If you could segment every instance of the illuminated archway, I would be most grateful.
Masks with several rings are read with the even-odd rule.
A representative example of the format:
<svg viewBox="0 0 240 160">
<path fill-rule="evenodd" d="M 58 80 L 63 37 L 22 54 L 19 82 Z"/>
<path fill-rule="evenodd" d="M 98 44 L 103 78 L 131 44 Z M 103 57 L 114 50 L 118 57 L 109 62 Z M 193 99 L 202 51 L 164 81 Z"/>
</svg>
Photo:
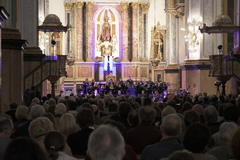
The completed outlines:
<svg viewBox="0 0 240 160">
<path fill-rule="evenodd" d="M 95 48 L 94 49 L 95 53 L 95 57 L 101 57 L 102 55 L 100 45 L 101 45 L 100 38 L 102 33 L 104 21 L 105 18 L 108 17 L 108 21 L 110 25 L 111 29 L 111 44 L 113 45 L 112 54 L 113 57 L 119 57 L 120 50 L 119 47 L 120 39 L 120 35 L 119 30 L 120 30 L 119 26 L 120 22 L 120 16 L 118 12 L 115 8 L 109 7 L 103 7 L 99 9 L 98 9 L 95 14 L 94 19 L 95 30 L 94 33 Z"/>
</svg>

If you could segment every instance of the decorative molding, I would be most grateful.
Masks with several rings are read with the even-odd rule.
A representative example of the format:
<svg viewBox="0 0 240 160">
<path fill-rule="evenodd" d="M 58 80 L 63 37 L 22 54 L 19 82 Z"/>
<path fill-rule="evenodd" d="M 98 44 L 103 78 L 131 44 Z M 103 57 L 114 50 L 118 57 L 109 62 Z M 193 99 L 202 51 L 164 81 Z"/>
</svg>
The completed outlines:
<svg viewBox="0 0 240 160">
<path fill-rule="evenodd" d="M 139 3 L 132 3 L 132 7 L 134 11 L 139 9 Z"/>
<path fill-rule="evenodd" d="M 129 5 L 129 3 L 122 3 L 120 4 L 121 8 L 122 11 L 126 11 L 128 9 Z"/>
<path fill-rule="evenodd" d="M 190 65 L 183 65 L 179 67 L 183 70 L 210 70 L 210 66 L 212 65 L 208 64 L 195 64 L 197 65 L 192 64 Z"/>
<path fill-rule="evenodd" d="M 179 73 L 180 70 L 178 69 L 165 69 L 165 73 Z"/>
<path fill-rule="evenodd" d="M 82 8 L 84 4 L 84 2 L 76 2 L 75 5 L 77 8 Z"/>
<path fill-rule="evenodd" d="M 166 13 L 171 14 L 175 16 L 177 17 L 175 18 L 182 18 L 184 16 L 184 12 L 185 4 L 183 3 L 177 3 L 176 2 L 175 7 L 170 7 L 166 9 L 165 10 Z"/>
<path fill-rule="evenodd" d="M 148 12 L 149 8 L 150 8 L 150 4 L 148 3 L 141 3 L 140 5 L 142 9 L 142 10 L 144 13 Z"/>
<path fill-rule="evenodd" d="M 23 48 L 26 44 L 26 40 L 16 39 L 2 39 L 2 49 L 17 50 L 22 50 Z"/>
<path fill-rule="evenodd" d="M 91 1 L 90 1 L 85 4 L 87 4 L 87 8 L 90 9 L 92 9 L 94 7 L 94 3 Z"/>
</svg>

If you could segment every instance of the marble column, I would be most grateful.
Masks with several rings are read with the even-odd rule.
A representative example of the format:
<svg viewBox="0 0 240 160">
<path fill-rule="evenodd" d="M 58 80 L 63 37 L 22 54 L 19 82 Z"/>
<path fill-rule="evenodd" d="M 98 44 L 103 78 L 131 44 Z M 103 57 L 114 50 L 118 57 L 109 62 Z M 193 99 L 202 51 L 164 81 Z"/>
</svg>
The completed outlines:
<svg viewBox="0 0 240 160">
<path fill-rule="evenodd" d="M 24 40 L 21 40 L 21 36 L 20 32 L 16 29 L 10 29 L 4 28 L 2 31 L 2 75 L 1 73 L 2 79 L 2 98 L 3 96 L 1 105 L 2 107 L 2 111 L 6 111 L 8 109 L 9 105 L 9 104 L 14 102 L 18 104 L 22 104 L 23 100 L 23 78 L 24 74 L 23 65 L 23 56 L 22 47 L 25 42 Z"/>
<path fill-rule="evenodd" d="M 129 26 L 128 21 L 128 10 L 129 4 L 127 3 L 121 3 L 122 19 L 122 32 L 123 30 L 122 34 L 123 38 L 122 43 L 123 48 L 122 46 L 122 55 L 120 55 L 120 58 L 122 58 L 122 61 L 127 61 L 128 57 L 128 24 Z"/>
<path fill-rule="evenodd" d="M 76 60 L 81 60 L 83 59 L 82 50 L 83 43 L 82 39 L 83 41 L 82 34 L 83 36 L 82 24 L 83 26 L 82 21 L 83 23 L 82 18 L 82 10 L 83 12 L 82 8 L 84 4 L 83 2 L 77 2 L 76 5 L 76 29 L 77 49 L 77 53 L 76 55 L 78 56 L 74 57 L 78 59 Z"/>
<path fill-rule="evenodd" d="M 65 9 L 65 13 L 66 21 L 68 26 L 71 26 L 71 20 L 70 22 L 71 17 L 72 3 L 65 3 L 64 5 Z M 71 36 L 72 28 L 71 28 L 67 31 L 66 35 L 67 33 L 66 40 L 66 44 L 67 48 L 66 46 L 66 51 L 65 51 L 67 55 L 69 55 L 72 49 L 71 48 Z"/>
<path fill-rule="evenodd" d="M 142 14 L 141 18 L 142 32 L 141 30 L 142 34 L 142 50 L 141 59 L 146 59 L 147 55 L 146 56 L 147 52 L 147 16 L 150 5 L 149 3 L 143 3 L 142 5 L 141 3 Z"/>
<path fill-rule="evenodd" d="M 167 25 L 167 38 L 168 36 L 167 40 L 166 45 L 167 43 L 167 52 L 166 52 L 168 55 L 167 59 L 169 64 L 176 64 L 177 62 L 176 44 L 177 46 L 176 41 L 176 19 L 175 15 L 171 14 L 172 13 L 167 13 L 168 22 Z"/>
<path fill-rule="evenodd" d="M 87 31 L 86 29 L 87 35 L 86 39 L 87 45 L 87 60 L 89 61 L 93 61 L 92 58 L 94 58 L 92 54 L 94 48 L 93 47 L 93 43 L 92 45 L 93 40 L 92 33 L 92 29 L 94 24 L 93 19 L 93 9 L 94 5 L 93 1 L 89 1 L 88 3 L 87 1 L 87 28 L 86 26 Z"/>
<path fill-rule="evenodd" d="M 132 3 L 132 10 L 133 8 L 132 12 L 133 18 L 132 33 L 133 33 L 132 36 L 133 37 L 132 40 L 132 47 L 133 45 L 132 49 L 133 61 L 137 61 L 138 60 L 139 48 L 138 49 L 139 45 L 138 47 L 139 41 L 139 36 L 138 38 L 139 32 L 139 23 L 138 19 L 139 15 L 139 3 Z"/>
</svg>

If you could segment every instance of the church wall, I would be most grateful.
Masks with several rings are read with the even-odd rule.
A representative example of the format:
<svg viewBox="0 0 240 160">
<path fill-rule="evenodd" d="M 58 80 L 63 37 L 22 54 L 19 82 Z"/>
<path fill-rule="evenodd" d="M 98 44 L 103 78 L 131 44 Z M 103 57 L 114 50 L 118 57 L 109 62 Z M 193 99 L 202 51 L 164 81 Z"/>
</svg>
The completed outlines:
<svg viewBox="0 0 240 160">
<path fill-rule="evenodd" d="M 47 14 L 55 14 L 57 15 L 64 26 L 67 25 L 65 14 L 64 4 L 64 0 L 49 0 L 48 12 L 50 12 Z M 62 55 L 66 55 L 69 53 L 66 53 L 66 35 L 67 34 L 63 33 L 63 37 L 62 50 Z M 47 16 L 46 14 L 45 16 Z"/>
<path fill-rule="evenodd" d="M 55 14 L 59 17 L 61 22 L 62 22 L 63 25 L 66 25 L 65 16 L 64 1 L 65 0 L 49 0 L 49 14 Z"/>
</svg>

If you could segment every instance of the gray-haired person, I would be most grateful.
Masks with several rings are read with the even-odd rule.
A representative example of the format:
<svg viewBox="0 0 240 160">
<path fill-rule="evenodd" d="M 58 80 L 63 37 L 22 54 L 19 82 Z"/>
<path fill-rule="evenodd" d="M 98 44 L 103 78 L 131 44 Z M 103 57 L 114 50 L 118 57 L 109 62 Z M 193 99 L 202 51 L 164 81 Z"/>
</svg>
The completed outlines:
<svg viewBox="0 0 240 160">
<path fill-rule="evenodd" d="M 125 153 L 125 144 L 124 140 L 122 136 L 118 130 L 108 125 L 101 125 L 95 130 L 94 131 L 90 136 L 88 144 L 88 153 L 91 158 L 91 160 L 121 160 L 123 157 Z"/>
</svg>

